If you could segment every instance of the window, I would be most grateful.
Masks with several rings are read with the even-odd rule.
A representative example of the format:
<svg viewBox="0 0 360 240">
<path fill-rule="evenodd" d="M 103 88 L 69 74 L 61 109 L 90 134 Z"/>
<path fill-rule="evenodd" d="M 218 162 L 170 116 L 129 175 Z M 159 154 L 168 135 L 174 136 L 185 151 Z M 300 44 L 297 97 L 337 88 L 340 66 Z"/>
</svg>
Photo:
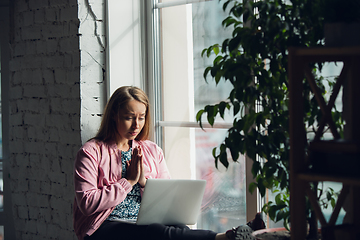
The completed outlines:
<svg viewBox="0 0 360 240">
<path fill-rule="evenodd" d="M 251 167 L 251 160 L 240 157 L 238 163 L 234 163 L 226 170 L 219 163 L 219 170 L 215 169 L 215 165 L 211 152 L 213 147 L 217 147 L 225 137 L 226 132 L 232 121 L 231 117 L 216 120 L 216 127 L 200 129 L 194 118 L 198 110 L 209 104 L 225 99 L 230 88 L 227 84 L 216 86 L 210 78 L 207 85 L 203 78 L 203 72 L 206 66 L 211 64 L 212 59 L 202 58 L 201 51 L 212 44 L 220 43 L 231 33 L 224 30 L 220 23 L 225 17 L 221 2 L 214 0 L 177 0 L 127 1 L 107 0 L 109 26 L 108 35 L 109 56 L 108 61 L 110 76 L 109 96 L 118 87 L 124 85 L 136 85 L 146 90 L 152 103 L 154 131 L 152 138 L 163 148 L 167 162 L 173 178 L 199 178 L 207 180 L 207 187 L 204 199 L 202 212 L 197 227 L 221 231 L 246 222 L 254 217 L 256 211 L 260 210 L 262 200 L 255 194 L 251 195 L 247 189 L 248 183 L 252 180 Z M 333 76 L 334 66 L 329 66 L 323 73 Z M 268 227 L 281 227 L 282 223 L 275 224 L 266 219 Z M 275 198 L 269 192 L 266 201 Z"/>
<path fill-rule="evenodd" d="M 247 222 L 247 213 L 252 211 L 247 209 L 246 198 L 249 194 L 247 189 L 245 156 L 240 157 L 238 163 L 234 163 L 226 170 L 219 163 L 219 169 L 216 169 L 211 149 L 218 146 L 224 140 L 228 127 L 232 125 L 232 118 L 228 116 L 225 120 L 217 119 L 215 128 L 201 129 L 195 119 L 196 112 L 208 104 L 216 103 L 227 98 L 232 86 L 223 83 L 216 85 L 210 78 L 207 84 L 203 78 L 204 68 L 211 64 L 212 59 L 202 58 L 201 53 L 203 49 L 213 44 L 222 42 L 232 32 L 226 32 L 221 25 L 222 20 L 226 17 L 222 9 L 222 4 L 217 1 L 203 1 L 190 4 L 178 3 L 182 1 L 163 1 L 155 4 L 152 13 L 154 24 L 153 45 L 156 50 L 154 64 L 157 74 L 154 74 L 154 84 L 160 92 L 157 103 L 155 103 L 157 115 L 155 120 L 157 141 L 163 148 L 169 169 L 173 178 L 197 178 L 207 180 L 207 187 L 204 198 L 202 213 L 198 221 L 197 227 L 220 231 L 224 231 L 230 228 Z M 253 218 L 257 205 L 250 216 Z M 255 203 L 257 199 L 255 194 Z"/>
<path fill-rule="evenodd" d="M 201 129 L 195 118 L 197 111 L 207 105 L 225 99 L 231 88 L 225 84 L 217 86 L 209 79 L 209 85 L 203 80 L 203 72 L 213 59 L 201 58 L 201 51 L 212 44 L 219 43 L 232 33 L 224 31 L 221 23 L 225 16 L 221 4 L 217 1 L 194 1 L 190 0 L 178 1 L 125 1 L 107 0 L 108 16 L 108 41 L 109 91 L 108 96 L 118 87 L 124 85 L 136 85 L 144 89 L 148 93 L 152 106 L 152 112 L 154 128 L 153 139 L 163 148 L 168 167 L 173 178 L 198 178 L 207 180 L 207 189 L 204 197 L 202 213 L 196 227 L 219 231 L 223 231 L 252 219 L 258 209 L 257 194 L 249 194 L 247 187 L 252 178 L 252 174 L 246 161 L 252 161 L 241 157 L 238 163 L 234 163 L 226 170 L 220 165 L 216 170 L 211 148 L 217 147 L 223 140 L 228 128 L 232 124 L 232 119 L 227 117 L 225 121 L 217 120 L 214 128 Z"/>
</svg>

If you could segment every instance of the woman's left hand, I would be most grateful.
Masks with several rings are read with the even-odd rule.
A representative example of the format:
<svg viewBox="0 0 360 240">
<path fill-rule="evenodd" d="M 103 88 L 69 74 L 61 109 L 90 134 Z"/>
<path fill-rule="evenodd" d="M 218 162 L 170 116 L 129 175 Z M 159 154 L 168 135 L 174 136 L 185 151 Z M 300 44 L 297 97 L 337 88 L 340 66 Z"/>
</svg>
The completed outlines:
<svg viewBox="0 0 360 240">
<path fill-rule="evenodd" d="M 140 163 L 140 177 L 138 183 L 139 183 L 141 187 L 145 187 L 146 182 L 145 173 L 144 175 L 143 159 L 142 150 L 140 146 L 136 147 L 138 148 L 138 156 Z"/>
<path fill-rule="evenodd" d="M 144 175 L 143 158 L 142 151 L 140 146 L 137 146 L 133 151 L 132 159 L 130 161 L 126 162 L 127 164 L 127 166 L 128 172 L 132 170 L 131 167 L 132 163 L 135 164 L 135 168 L 138 175 L 137 181 L 140 185 L 141 187 L 145 187 L 146 182 L 145 173 Z"/>
</svg>

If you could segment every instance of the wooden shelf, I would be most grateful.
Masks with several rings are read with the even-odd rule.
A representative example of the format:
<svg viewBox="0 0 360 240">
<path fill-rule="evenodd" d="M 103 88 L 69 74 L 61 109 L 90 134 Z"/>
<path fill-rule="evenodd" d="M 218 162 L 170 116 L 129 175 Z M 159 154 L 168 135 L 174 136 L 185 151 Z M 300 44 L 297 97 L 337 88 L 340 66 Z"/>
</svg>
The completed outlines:
<svg viewBox="0 0 360 240">
<path fill-rule="evenodd" d="M 293 54 L 308 61 L 308 62 L 329 61 L 343 61 L 347 59 L 349 57 L 356 57 L 360 55 L 360 46 L 356 46 L 358 47 L 348 47 L 328 48 L 324 47 L 318 48 L 292 48 Z"/>
<path fill-rule="evenodd" d="M 328 181 L 333 182 L 337 182 L 347 184 L 360 186 L 360 176 L 358 177 L 354 177 L 338 176 L 322 174 L 312 173 L 300 173 L 296 176 L 300 179 L 304 181 L 313 182 Z"/>
<path fill-rule="evenodd" d="M 294 52 L 294 54 L 301 57 L 302 56 L 308 56 L 312 58 L 321 57 L 329 57 L 336 58 L 346 56 L 359 56 L 360 54 L 360 46 L 355 46 L 357 47 L 321 47 L 301 48 L 293 48 Z"/>
<path fill-rule="evenodd" d="M 338 140 L 320 141 L 314 141 L 310 143 L 310 151 L 315 151 L 328 152 L 330 153 L 334 152 L 349 153 L 356 154 L 360 154 L 360 147 L 359 143 L 347 141 L 345 141 L 342 139 Z"/>
<path fill-rule="evenodd" d="M 306 205 L 305 196 L 309 199 L 323 228 L 334 228 L 337 216 L 346 199 L 348 199 L 352 210 L 348 212 L 352 218 L 353 225 L 360 237 L 360 204 L 360 171 L 360 143 L 359 139 L 360 133 L 360 113 L 358 109 L 360 105 L 360 46 L 353 47 L 331 48 L 326 47 L 312 48 L 289 48 L 289 89 L 290 99 L 289 103 L 290 121 L 290 200 L 291 240 L 302 240 L 306 238 L 307 226 L 305 209 Z M 303 86 L 305 76 L 313 92 L 323 114 L 315 139 L 309 146 L 309 159 L 306 158 L 304 137 L 306 133 L 303 119 L 304 113 Z M 334 91 L 327 103 L 323 97 L 317 85 L 309 64 L 318 62 L 343 62 L 343 69 L 335 85 Z M 334 211 L 329 222 L 325 220 L 316 197 L 310 186 L 309 182 L 321 182 L 326 181 L 343 183 L 343 187 Z M 331 110 L 342 85 L 345 92 L 343 100 L 343 111 L 346 107 L 345 121 L 346 123 L 345 140 L 341 140 L 331 115 Z M 335 139 L 328 141 L 321 140 L 325 124 L 330 129 Z M 351 239 L 358 239 L 353 233 Z"/>
</svg>

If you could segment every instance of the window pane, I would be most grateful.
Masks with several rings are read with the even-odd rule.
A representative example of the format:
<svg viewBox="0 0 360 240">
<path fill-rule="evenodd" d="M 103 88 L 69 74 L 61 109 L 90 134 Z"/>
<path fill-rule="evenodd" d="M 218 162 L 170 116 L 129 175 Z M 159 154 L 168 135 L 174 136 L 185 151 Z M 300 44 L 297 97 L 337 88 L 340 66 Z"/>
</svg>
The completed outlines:
<svg viewBox="0 0 360 240">
<path fill-rule="evenodd" d="M 226 16 L 222 9 L 222 5 L 217 1 L 211 1 L 199 3 L 183 5 L 161 9 L 161 44 L 162 54 L 161 58 L 163 95 L 164 121 L 195 121 L 195 117 L 198 110 L 209 104 L 214 104 L 226 99 L 232 89 L 232 85 L 228 82 L 220 82 L 217 86 L 211 78 L 208 79 L 208 83 L 204 80 L 203 75 L 205 68 L 211 64 L 216 55 L 208 57 L 201 57 L 202 50 L 216 43 L 221 44 L 223 40 L 230 36 L 231 32 L 224 29 L 221 24 L 222 21 Z M 232 118 L 227 118 L 228 122 L 232 122 Z"/>
<path fill-rule="evenodd" d="M 196 113 L 206 105 L 226 100 L 232 88 L 231 84 L 222 82 L 216 85 L 212 79 L 208 78 L 206 83 L 203 76 L 205 68 L 211 65 L 215 55 L 209 58 L 200 56 L 203 49 L 217 43 L 221 45 L 222 41 L 231 36 L 231 30 L 224 29 L 221 24 L 222 20 L 226 18 L 226 14 L 222 9 L 222 4 L 217 1 L 208 1 L 199 3 L 164 8 L 160 10 L 161 20 L 161 42 L 162 96 L 163 100 L 162 105 L 163 121 L 174 121 L 179 122 L 195 121 Z M 239 164 L 232 164 L 227 171 L 215 169 L 214 159 L 211 154 L 213 147 L 217 147 L 224 139 L 226 135 L 226 130 L 209 130 L 205 132 L 199 129 L 167 127 L 163 130 L 164 141 L 163 146 L 170 170 L 174 178 L 187 178 L 195 177 L 205 179 L 210 183 L 204 198 L 203 212 L 198 222 L 198 227 L 219 231 L 223 231 L 233 226 L 246 223 L 245 214 L 246 207 L 245 202 L 246 189 L 244 163 L 243 157 L 239 158 Z M 323 74 L 330 76 L 337 75 L 338 65 L 323 68 Z M 277 223 L 271 222 L 266 216 L 267 227 L 282 227 L 282 222 Z M 269 191 L 263 201 L 274 201 L 274 195 Z M 229 113 L 225 117 L 225 122 L 232 122 L 233 118 Z M 338 189 L 339 185 L 332 183 L 327 183 L 328 186 Z M 219 117 L 216 122 L 224 121 Z M 341 98 L 341 94 L 337 101 Z"/>
<path fill-rule="evenodd" d="M 221 83 L 217 85 L 210 78 L 207 84 L 202 76 L 206 67 L 210 65 L 215 56 L 209 58 L 202 58 L 201 53 L 204 48 L 216 43 L 220 43 L 232 33 L 224 31 L 221 22 L 226 17 L 218 1 L 205 2 L 164 8 L 160 10 L 161 26 L 161 36 L 162 104 L 163 121 L 194 122 L 197 111 L 209 104 L 214 104 L 226 99 L 232 87 L 229 83 Z M 219 162 L 219 169 L 215 169 L 215 164 L 211 149 L 220 145 L 227 133 L 227 129 L 208 129 L 204 131 L 198 128 L 176 127 L 163 127 L 163 147 L 166 159 L 172 178 L 195 178 L 207 180 L 207 186 L 204 198 L 202 213 L 198 220 L 197 227 L 217 231 L 224 231 L 232 227 L 246 223 L 246 209 L 245 198 L 246 194 L 245 175 L 245 166 L 243 156 L 226 170 Z M 227 115 L 226 122 L 232 123 L 232 117 Z M 224 122 L 220 118 L 217 122 Z"/>
<path fill-rule="evenodd" d="M 226 130 L 222 130 L 208 129 L 204 131 L 200 129 L 196 129 L 195 133 L 196 137 L 196 160 L 197 178 L 207 180 L 207 186 L 203 201 L 202 209 L 202 213 L 198 221 L 198 227 L 205 229 L 210 229 L 221 232 L 229 229 L 235 226 L 246 223 L 246 198 L 245 175 L 245 161 L 243 156 L 240 157 L 237 163 L 235 163 L 229 158 L 229 162 L 232 162 L 227 170 L 220 163 L 217 170 L 216 168 L 212 154 L 212 149 L 220 144 L 226 134 Z"/>
<path fill-rule="evenodd" d="M 227 17 L 222 8 L 222 4 L 217 1 L 210 1 L 192 5 L 193 33 L 194 78 L 195 104 L 195 109 L 196 113 L 200 109 L 209 104 L 214 104 L 227 99 L 232 88 L 231 82 L 220 81 L 217 86 L 209 74 L 206 82 L 203 76 L 204 71 L 206 67 L 211 66 L 216 54 L 212 54 L 208 59 L 206 56 L 202 57 L 201 56 L 202 51 L 212 45 L 217 44 L 221 45 L 223 41 L 231 36 L 231 29 L 224 29 L 221 23 Z M 227 121 L 232 122 L 231 116 L 228 116 Z"/>
<path fill-rule="evenodd" d="M 212 153 L 212 149 L 220 144 L 226 134 L 226 130 L 212 129 L 205 129 L 207 130 L 178 127 L 165 127 L 163 130 L 167 141 L 167 145 L 166 159 L 172 178 L 191 178 L 194 174 L 194 178 L 207 180 L 207 183 L 202 206 L 202 211 L 197 223 L 197 228 L 207 229 L 211 229 L 215 231 L 224 231 L 234 226 L 246 223 L 246 203 L 245 170 L 244 157 L 240 157 L 237 163 L 232 162 L 230 158 L 228 159 L 231 164 L 227 170 L 220 163 L 217 170 Z M 172 139 L 171 135 L 177 136 Z M 191 138 L 194 136 L 195 141 Z M 168 142 L 169 139 L 173 140 Z"/>
<path fill-rule="evenodd" d="M 170 7 L 161 9 L 161 44 L 162 54 L 161 58 L 163 95 L 163 111 L 164 121 L 195 121 L 194 117 L 193 70 L 193 52 L 191 16 L 191 5 L 180 5 L 182 6 Z"/>
</svg>

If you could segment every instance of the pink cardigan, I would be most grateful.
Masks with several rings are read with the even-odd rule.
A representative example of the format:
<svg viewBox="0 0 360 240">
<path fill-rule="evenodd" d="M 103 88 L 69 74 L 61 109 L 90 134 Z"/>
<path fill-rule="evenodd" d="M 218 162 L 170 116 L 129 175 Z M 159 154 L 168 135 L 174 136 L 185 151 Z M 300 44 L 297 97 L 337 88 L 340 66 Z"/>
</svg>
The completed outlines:
<svg viewBox="0 0 360 240">
<path fill-rule="evenodd" d="M 114 209 L 114 207 L 124 200 L 127 194 L 132 190 L 132 186 L 121 175 L 121 153 L 117 148 L 115 143 L 109 144 L 90 140 L 81 147 L 76 156 L 74 167 L 74 176 L 75 198 L 73 209 L 73 223 L 75 232 L 79 240 L 82 240 L 87 235 L 92 235 Z M 133 140 L 133 149 L 140 144 L 144 159 L 144 169 L 146 178 L 170 178 L 162 150 L 154 143 L 150 141 L 137 141 Z"/>
</svg>

